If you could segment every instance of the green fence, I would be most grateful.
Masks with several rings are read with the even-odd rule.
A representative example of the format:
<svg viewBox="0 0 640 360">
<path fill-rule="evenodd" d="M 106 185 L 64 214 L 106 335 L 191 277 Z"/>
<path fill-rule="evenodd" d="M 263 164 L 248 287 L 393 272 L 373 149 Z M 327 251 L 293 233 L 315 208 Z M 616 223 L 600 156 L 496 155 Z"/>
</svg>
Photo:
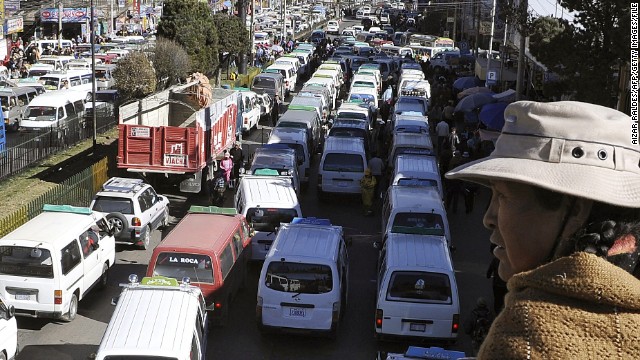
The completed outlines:
<svg viewBox="0 0 640 360">
<path fill-rule="evenodd" d="M 249 67 L 246 74 L 239 74 L 235 80 L 221 80 L 221 85 L 228 85 L 232 88 L 244 87 L 246 88 L 250 87 L 254 77 L 260 73 L 263 69 L 256 67 Z M 238 70 L 234 68 L 235 69 L 230 69 L 230 73 Z"/>
<path fill-rule="evenodd" d="M 94 194 L 100 189 L 102 184 L 107 181 L 108 159 L 105 157 L 93 165 L 74 175 L 31 201 L 12 213 L 0 220 L 0 237 L 4 236 L 36 216 L 41 213 L 44 204 L 64 204 L 78 206 L 89 206 Z"/>
</svg>

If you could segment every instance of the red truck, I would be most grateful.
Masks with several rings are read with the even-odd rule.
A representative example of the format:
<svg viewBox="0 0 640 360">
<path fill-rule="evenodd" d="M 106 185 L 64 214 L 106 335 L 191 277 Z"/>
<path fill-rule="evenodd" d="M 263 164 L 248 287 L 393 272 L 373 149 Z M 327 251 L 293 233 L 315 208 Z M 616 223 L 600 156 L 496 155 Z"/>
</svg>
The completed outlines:
<svg viewBox="0 0 640 360">
<path fill-rule="evenodd" d="M 235 141 L 237 110 L 237 91 L 224 89 L 212 89 L 206 106 L 201 107 L 202 100 L 195 97 L 197 82 L 176 87 L 120 107 L 119 126 L 118 168 L 139 173 L 152 183 L 179 184 L 181 192 L 200 193 L 207 174 L 212 174 L 216 166 L 216 159 L 221 157 L 224 150 L 232 147 Z"/>
</svg>

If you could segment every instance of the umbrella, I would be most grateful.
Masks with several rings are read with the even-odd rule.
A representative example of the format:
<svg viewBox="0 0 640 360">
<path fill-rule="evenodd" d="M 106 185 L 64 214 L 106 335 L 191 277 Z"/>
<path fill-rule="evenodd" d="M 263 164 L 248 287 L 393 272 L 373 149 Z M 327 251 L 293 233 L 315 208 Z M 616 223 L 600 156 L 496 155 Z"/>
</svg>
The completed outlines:
<svg viewBox="0 0 640 360">
<path fill-rule="evenodd" d="M 457 94 L 458 99 L 461 99 L 467 96 L 479 93 L 488 93 L 492 92 L 489 88 L 485 87 L 481 87 L 475 86 L 477 87 L 468 88 Z"/>
<path fill-rule="evenodd" d="M 456 89 L 463 90 L 469 88 L 475 87 L 479 85 L 479 83 L 478 79 L 474 76 L 469 76 L 471 77 L 463 77 L 459 78 L 454 81 L 453 86 Z"/>
<path fill-rule="evenodd" d="M 454 112 L 468 112 L 487 104 L 496 102 L 491 93 L 480 93 L 468 96 L 459 101 L 459 102 L 455 108 Z"/>
<path fill-rule="evenodd" d="M 276 52 L 280 52 L 284 50 L 280 45 L 273 45 L 271 48 L 272 51 Z"/>
<path fill-rule="evenodd" d="M 505 91 L 494 95 L 494 99 L 499 102 L 511 102 L 515 101 L 515 99 L 516 91 L 512 89 L 509 89 Z"/>
<path fill-rule="evenodd" d="M 495 103 L 490 103 L 483 106 L 478 116 L 481 122 L 485 124 L 489 129 L 501 130 L 505 122 L 504 118 L 504 114 L 505 108 L 510 104 L 505 102 L 499 102 Z"/>
</svg>

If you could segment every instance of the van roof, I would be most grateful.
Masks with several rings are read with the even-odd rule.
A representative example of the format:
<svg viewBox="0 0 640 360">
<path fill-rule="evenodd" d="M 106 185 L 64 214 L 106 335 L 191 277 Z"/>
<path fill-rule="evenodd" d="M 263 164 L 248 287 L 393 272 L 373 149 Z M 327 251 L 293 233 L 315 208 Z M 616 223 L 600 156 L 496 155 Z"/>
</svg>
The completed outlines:
<svg viewBox="0 0 640 360">
<path fill-rule="evenodd" d="M 173 287 L 164 289 L 139 285 L 135 287 L 127 288 L 121 294 L 111 319 L 102 339 L 98 353 L 102 357 L 113 355 L 123 355 L 138 354 L 144 351 L 144 355 L 151 355 L 181 358 L 181 354 L 188 353 L 191 348 L 193 336 L 193 326 L 196 322 L 200 305 L 199 296 L 200 292 L 197 288 L 185 291 Z"/>
<path fill-rule="evenodd" d="M 360 153 L 364 154 L 365 152 L 363 139 L 359 138 L 355 138 L 349 137 L 350 138 L 340 137 L 329 137 L 325 139 L 325 144 L 323 153 L 335 152 L 339 152 Z"/>
<path fill-rule="evenodd" d="M 76 212 L 44 211 L 40 214 L 3 237 L 0 241 L 4 243 L 11 242 L 15 240 L 22 241 L 32 241 L 36 243 L 66 245 L 71 238 L 75 238 L 98 220 L 104 217 L 101 213 L 89 210 L 84 213 Z M 56 237 L 51 235 L 56 233 Z"/>
<path fill-rule="evenodd" d="M 16 96 L 26 94 L 31 94 L 36 93 L 36 89 L 29 87 L 12 87 L 10 88 L 0 88 L 0 96 L 5 96 L 12 95 Z"/>
<path fill-rule="evenodd" d="M 288 256 L 322 259 L 326 259 L 332 261 L 337 261 L 339 253 L 339 243 L 342 239 L 342 227 L 329 225 L 291 224 L 285 224 L 283 223 L 279 229 L 273 245 L 267 255 L 267 259 L 272 257 L 279 260 Z"/>
<path fill-rule="evenodd" d="M 247 175 L 242 178 L 240 182 L 240 186 L 244 194 L 245 200 L 249 203 L 247 207 L 252 207 L 256 206 L 265 207 L 288 208 L 294 208 L 299 205 L 296 193 L 290 178 L 275 177 L 269 176 L 261 176 Z"/>
<path fill-rule="evenodd" d="M 412 212 L 431 212 L 432 209 L 440 209 L 443 213 L 444 209 L 440 195 L 437 189 L 433 188 L 392 185 L 389 188 L 389 196 L 392 203 L 393 207 L 410 208 Z"/>
<path fill-rule="evenodd" d="M 316 108 L 310 106 L 309 109 L 301 110 L 303 109 L 289 109 L 282 115 L 278 121 L 300 122 L 305 123 L 313 123 L 318 116 Z"/>
<path fill-rule="evenodd" d="M 30 101 L 29 106 L 62 106 L 69 101 L 72 102 L 86 99 L 87 93 L 86 91 L 81 91 L 70 89 L 55 90 L 57 91 L 46 92 L 36 97 Z"/>
<path fill-rule="evenodd" d="M 223 250 L 228 235 L 241 223 L 243 216 L 237 215 L 231 216 L 227 215 L 204 213 L 187 213 L 154 250 L 154 253 L 170 251 L 201 250 L 211 249 L 217 254 Z M 212 232 L 211 229 L 217 229 Z"/>
<path fill-rule="evenodd" d="M 386 241 L 387 255 L 387 265 L 389 268 L 398 267 L 425 268 L 438 269 L 452 272 L 453 268 L 447 242 L 445 236 L 422 235 L 393 233 L 389 233 Z"/>
<path fill-rule="evenodd" d="M 428 148 L 433 149 L 433 146 L 431 138 L 429 134 L 405 133 L 399 133 L 394 135 L 394 147 L 401 146 L 411 146 L 421 148 Z"/>
<path fill-rule="evenodd" d="M 403 154 L 400 154 L 396 159 L 395 167 L 394 168 L 397 173 L 407 174 L 408 173 L 422 172 L 439 174 L 438 166 L 435 157 Z"/>
</svg>

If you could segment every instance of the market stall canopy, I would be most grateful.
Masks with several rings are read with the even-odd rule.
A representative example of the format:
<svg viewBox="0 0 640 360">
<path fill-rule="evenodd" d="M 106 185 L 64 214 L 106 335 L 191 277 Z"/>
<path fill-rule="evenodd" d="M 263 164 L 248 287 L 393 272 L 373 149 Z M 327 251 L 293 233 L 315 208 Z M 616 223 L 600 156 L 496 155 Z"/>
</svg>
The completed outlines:
<svg viewBox="0 0 640 360">
<path fill-rule="evenodd" d="M 477 87 L 468 88 L 457 94 L 458 99 L 461 99 L 467 96 L 479 93 L 492 93 L 492 92 L 489 88 L 481 86 L 475 86 Z"/>
<path fill-rule="evenodd" d="M 516 91 L 512 89 L 509 89 L 505 91 L 494 95 L 493 94 L 494 100 L 495 98 L 497 102 L 511 102 L 515 101 L 516 93 Z"/>
</svg>

